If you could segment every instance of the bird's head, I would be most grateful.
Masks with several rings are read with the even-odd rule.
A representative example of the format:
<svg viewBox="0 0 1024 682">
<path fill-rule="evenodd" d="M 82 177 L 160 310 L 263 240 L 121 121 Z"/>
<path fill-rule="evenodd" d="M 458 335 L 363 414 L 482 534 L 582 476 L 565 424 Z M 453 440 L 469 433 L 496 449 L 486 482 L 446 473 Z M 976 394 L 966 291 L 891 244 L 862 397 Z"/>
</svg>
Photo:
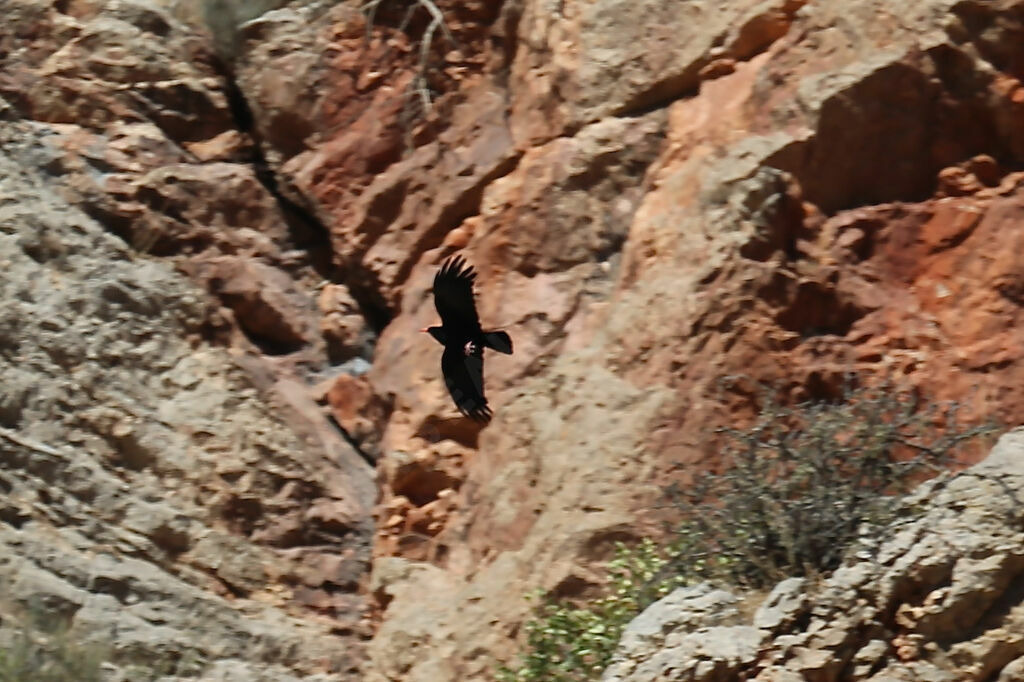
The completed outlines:
<svg viewBox="0 0 1024 682">
<path fill-rule="evenodd" d="M 433 338 L 443 345 L 445 345 L 447 338 L 444 328 L 440 326 L 432 326 L 420 329 L 421 332 L 429 333 Z"/>
</svg>

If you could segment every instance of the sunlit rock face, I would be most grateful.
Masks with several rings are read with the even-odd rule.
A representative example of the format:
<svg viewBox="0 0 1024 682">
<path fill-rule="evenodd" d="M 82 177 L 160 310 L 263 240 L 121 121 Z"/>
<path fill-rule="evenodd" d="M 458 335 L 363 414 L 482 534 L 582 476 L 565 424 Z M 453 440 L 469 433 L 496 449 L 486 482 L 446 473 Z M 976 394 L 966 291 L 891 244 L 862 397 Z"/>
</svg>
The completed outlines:
<svg viewBox="0 0 1024 682">
<path fill-rule="evenodd" d="M 958 400 L 966 417 L 1019 422 L 1024 409 L 1024 5 L 1013 1 L 821 2 L 743 0 L 677 3 L 598 0 L 401 3 L 309 2 L 2 0 L 7 29 L 0 32 L 3 219 L 2 404 L 5 507 L 0 523 L 15 599 L 43 596 L 88 628 L 119 604 L 137 620 L 114 627 L 118 651 L 194 651 L 195 671 L 254 679 L 485 680 L 513 654 L 530 591 L 540 588 L 572 596 L 597 586 L 612 543 L 654 533 L 661 486 L 675 474 L 716 464 L 715 426 L 744 424 L 757 410 L 756 381 L 774 386 L 785 401 L 837 397 L 850 374 L 866 383 L 887 378 L 931 400 Z M 438 346 L 418 329 L 437 322 L 429 288 L 438 264 L 457 251 L 476 267 L 480 319 L 513 335 L 516 353 L 488 356 L 485 379 L 495 419 L 483 429 L 458 417 L 441 380 Z M 208 619 L 174 610 L 202 601 Z M 144 588 L 124 575 L 150 576 Z"/>
<path fill-rule="evenodd" d="M 307 385 L 326 364 L 317 299 L 318 255 L 305 250 L 311 239 L 261 178 L 257 147 L 234 110 L 226 73 L 208 38 L 151 3 L 4 2 L 1 33 L 0 212 L 0 463 L 0 631 L 6 652 L 17 652 L 18 633 L 33 620 L 65 622 L 90 651 L 105 652 L 108 679 L 147 679 L 161 675 L 211 679 L 359 679 L 368 627 L 359 586 L 370 565 L 372 469 L 324 418 Z"/>
</svg>

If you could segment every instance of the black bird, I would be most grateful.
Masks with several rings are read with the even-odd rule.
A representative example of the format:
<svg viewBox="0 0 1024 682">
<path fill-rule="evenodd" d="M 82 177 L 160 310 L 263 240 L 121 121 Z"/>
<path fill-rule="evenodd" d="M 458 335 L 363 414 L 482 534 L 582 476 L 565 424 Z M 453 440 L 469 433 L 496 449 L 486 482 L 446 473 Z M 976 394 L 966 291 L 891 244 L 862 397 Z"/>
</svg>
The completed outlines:
<svg viewBox="0 0 1024 682">
<path fill-rule="evenodd" d="M 442 371 L 449 392 L 460 412 L 480 422 L 487 423 L 492 414 L 484 394 L 483 379 L 483 348 L 487 347 L 509 355 L 513 352 L 511 337 L 504 331 L 482 331 L 473 296 L 473 284 L 477 275 L 460 255 L 447 259 L 435 276 L 433 284 L 434 301 L 442 324 L 423 329 L 444 346 L 441 363 Z"/>
</svg>

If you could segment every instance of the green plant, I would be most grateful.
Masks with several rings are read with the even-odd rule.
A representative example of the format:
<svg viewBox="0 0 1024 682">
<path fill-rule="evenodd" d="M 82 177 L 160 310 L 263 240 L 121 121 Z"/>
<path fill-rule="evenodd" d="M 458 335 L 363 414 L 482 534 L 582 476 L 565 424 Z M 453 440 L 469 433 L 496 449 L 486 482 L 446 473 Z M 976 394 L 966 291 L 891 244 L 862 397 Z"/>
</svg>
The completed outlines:
<svg viewBox="0 0 1024 682">
<path fill-rule="evenodd" d="M 615 557 L 608 565 L 608 581 L 604 596 L 585 604 L 577 605 L 565 600 L 555 600 L 535 595 L 540 601 L 533 618 L 525 623 L 526 648 L 516 668 L 501 668 L 497 678 L 503 682 L 582 682 L 597 679 L 608 664 L 625 626 L 642 610 L 681 583 L 677 575 L 661 575 L 667 560 L 664 554 L 652 540 L 645 540 L 632 547 L 617 544 Z"/>
<path fill-rule="evenodd" d="M 914 395 L 885 385 L 868 389 L 847 389 L 839 402 L 810 402 L 791 407 L 781 406 L 773 393 L 765 391 L 762 410 L 754 426 L 746 429 L 726 428 L 719 431 L 725 438 L 724 459 L 726 467 L 722 472 L 701 475 L 688 487 L 673 486 L 668 493 L 684 516 L 670 567 L 692 579 L 715 578 L 752 587 L 764 587 L 791 575 L 814 575 L 834 569 L 857 538 L 883 532 L 886 525 L 901 515 L 914 513 L 903 504 L 900 494 L 929 476 L 951 467 L 961 446 L 995 430 L 992 425 L 965 427 L 958 419 L 959 406 L 955 403 L 923 405 Z"/>
<path fill-rule="evenodd" d="M 589 603 L 576 604 L 563 600 L 542 599 L 525 628 L 527 644 L 517 667 L 498 670 L 501 682 L 580 682 L 598 679 L 610 661 L 624 628 L 641 610 L 679 585 L 710 579 L 751 587 L 765 587 L 787 576 L 820 574 L 836 567 L 848 549 L 859 539 L 877 538 L 894 519 L 915 514 L 899 495 L 929 476 L 952 466 L 961 447 L 996 430 L 993 425 L 966 427 L 959 422 L 957 403 L 922 405 L 913 395 L 885 385 L 870 389 L 846 389 L 838 402 L 814 401 L 786 408 L 767 390 L 763 395 L 763 407 L 754 425 L 747 429 L 725 428 L 718 431 L 725 439 L 723 471 L 698 476 L 690 487 L 671 486 L 668 494 L 682 514 L 673 543 L 661 549 L 648 539 L 631 548 L 620 546 L 610 566 L 606 594 Z"/>
</svg>

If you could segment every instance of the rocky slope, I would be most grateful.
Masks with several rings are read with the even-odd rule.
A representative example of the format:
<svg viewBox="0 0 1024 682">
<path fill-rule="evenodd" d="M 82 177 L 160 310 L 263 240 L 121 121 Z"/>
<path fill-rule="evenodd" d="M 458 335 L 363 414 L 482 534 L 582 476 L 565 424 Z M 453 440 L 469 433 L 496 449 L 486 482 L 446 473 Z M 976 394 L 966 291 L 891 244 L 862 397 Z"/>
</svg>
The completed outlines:
<svg viewBox="0 0 1024 682">
<path fill-rule="evenodd" d="M 74 632 L 113 653 L 110 679 L 139 680 L 158 673 L 229 680 L 357 679 L 367 627 L 358 584 L 369 566 L 373 493 L 372 469 L 328 422 L 308 394 L 304 378 L 263 354 L 291 343 L 320 347 L 312 286 L 303 294 L 300 283 L 314 280 L 308 255 L 284 250 L 297 238 L 277 200 L 256 178 L 247 139 L 238 129 L 206 41 L 162 12 L 138 3 L 4 3 L 2 35 L 0 202 L 0 330 L 0 636 L 9 637 L 34 613 L 68 619 Z M 218 306 L 202 284 L 221 295 Z"/>
<path fill-rule="evenodd" d="M 380 337 L 371 383 L 394 398 L 395 411 L 384 434 L 384 451 L 416 452 L 414 462 L 462 483 L 444 505 L 457 508 L 431 543 L 406 546 L 424 505 L 406 492 L 408 459 L 383 459 L 387 523 L 377 547 L 431 564 L 379 558 L 373 578 L 388 607 L 371 648 L 379 680 L 487 679 L 494 658 L 503 659 L 527 605 L 513 585 L 573 594 L 598 581 L 591 562 L 607 555 L 611 541 L 638 535 L 669 469 L 708 461 L 707 425 L 741 421 L 757 400 L 751 393 L 718 391 L 719 378 L 739 373 L 775 384 L 793 399 L 836 395 L 843 373 L 895 377 L 934 399 L 961 399 L 971 413 L 1020 420 L 1022 252 L 1020 148 L 1021 4 L 915 3 L 895 11 L 885 3 L 813 3 L 802 7 L 757 3 L 687 3 L 697 17 L 665 17 L 659 3 L 564 3 L 561 15 L 542 3 L 526 3 L 519 26 L 531 30 L 518 44 L 509 79 L 509 130 L 519 145 L 529 145 L 513 171 L 485 188 L 479 214 L 462 222 L 428 263 L 459 247 L 482 265 L 483 317 L 519 331 L 521 354 L 490 364 L 498 419 L 477 437 L 471 460 L 446 439 L 431 445 L 445 397 L 430 379 L 433 348 L 416 345 L 413 329 L 430 319 L 427 267 L 415 270 L 398 316 Z M 637 56 L 638 35 L 653 42 L 661 34 L 665 41 Z M 663 138 L 650 155 L 641 134 Z"/>
<path fill-rule="evenodd" d="M 628 626 L 615 659 L 603 677 L 603 682 L 651 682 L 663 680 L 760 680 L 765 682 L 859 680 L 1012 681 L 1024 678 L 1024 533 L 1024 428 L 1005 434 L 985 460 L 968 470 L 924 484 L 908 500 L 919 507 L 919 515 L 899 521 L 877 543 L 860 547 L 858 554 L 820 584 L 793 577 L 778 584 L 748 619 L 739 615 L 738 597 L 706 585 L 679 589 L 649 608 Z"/>
<path fill-rule="evenodd" d="M 1024 400 L 1024 2 L 1007 0 L 830 1 L 738 0 L 719 2 L 485 0 L 364 3 L 206 0 L 0 0 L 8 25 L 0 32 L 4 295 L 0 421 L 5 505 L 0 524 L 10 595 L 57 604 L 83 629 L 102 622 L 123 656 L 189 650 L 206 676 L 307 675 L 418 681 L 490 679 L 496 663 L 512 656 L 528 593 L 537 587 L 573 595 L 596 585 L 612 542 L 648 534 L 660 486 L 673 472 L 714 462 L 711 426 L 748 419 L 758 400 L 743 382 L 723 391 L 726 375 L 773 383 L 789 399 L 835 396 L 846 374 L 892 378 L 932 399 L 959 399 L 968 416 L 1020 423 Z M 437 347 L 416 330 L 435 319 L 428 288 L 437 263 L 458 250 L 478 267 L 483 321 L 512 332 L 517 354 L 488 361 L 488 389 L 497 418 L 483 430 L 456 417 L 438 375 Z M 198 599 L 211 617 L 187 610 Z"/>
</svg>

